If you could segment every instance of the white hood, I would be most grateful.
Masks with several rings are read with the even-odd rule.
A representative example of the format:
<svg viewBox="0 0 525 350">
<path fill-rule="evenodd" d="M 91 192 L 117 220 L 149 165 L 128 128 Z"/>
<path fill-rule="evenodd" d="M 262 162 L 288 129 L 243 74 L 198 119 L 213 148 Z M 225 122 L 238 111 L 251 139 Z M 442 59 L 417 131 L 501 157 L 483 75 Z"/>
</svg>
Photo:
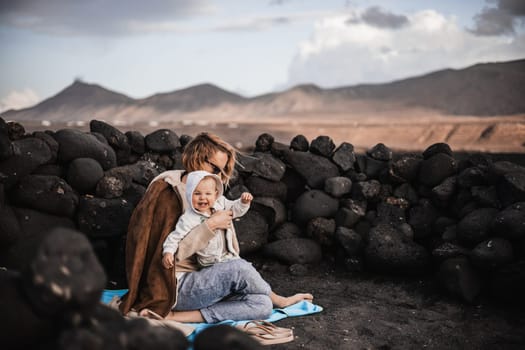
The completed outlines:
<svg viewBox="0 0 525 350">
<path fill-rule="evenodd" d="M 193 171 L 188 174 L 186 182 L 186 198 L 188 205 L 190 205 L 193 210 L 196 211 L 192 203 L 192 196 L 195 189 L 199 182 L 205 177 L 209 177 L 213 178 L 216 182 L 216 187 L 218 191 L 217 198 L 223 195 L 223 184 L 219 176 L 213 174 L 206 171 Z"/>
</svg>

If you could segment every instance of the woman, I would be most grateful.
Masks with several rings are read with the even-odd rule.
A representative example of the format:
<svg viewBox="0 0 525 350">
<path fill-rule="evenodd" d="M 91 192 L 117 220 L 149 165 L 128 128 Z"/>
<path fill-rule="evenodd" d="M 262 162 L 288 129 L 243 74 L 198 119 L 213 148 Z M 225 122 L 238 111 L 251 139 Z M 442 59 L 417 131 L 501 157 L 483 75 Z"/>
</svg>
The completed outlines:
<svg viewBox="0 0 525 350">
<path fill-rule="evenodd" d="M 306 293 L 300 293 L 287 297 L 277 295 L 250 264 L 240 260 L 234 260 L 209 267 L 200 270 L 195 261 L 195 252 L 205 247 L 216 229 L 226 229 L 232 225 L 232 211 L 218 211 L 180 241 L 175 257 L 175 268 L 165 269 L 161 263 L 162 253 L 162 245 L 166 237 L 173 229 L 179 217 L 187 205 L 185 197 L 186 171 L 174 170 L 164 172 L 153 180 L 144 196 L 135 209 L 129 223 L 126 245 L 126 266 L 129 291 L 123 298 L 119 307 L 122 313 L 126 314 L 132 309 L 144 315 L 149 310 L 168 319 L 183 322 L 204 322 L 213 323 L 228 319 L 238 320 L 249 319 L 263 319 L 269 316 L 273 305 L 282 308 L 303 300 L 313 300 L 313 295 Z M 216 136 L 208 133 L 201 133 L 186 145 L 182 157 L 183 166 L 188 171 L 202 170 L 219 175 L 226 185 L 233 172 L 235 164 L 235 150 L 228 144 Z M 183 275 L 178 282 L 177 275 Z M 234 243 L 238 250 L 238 242 Z"/>
</svg>

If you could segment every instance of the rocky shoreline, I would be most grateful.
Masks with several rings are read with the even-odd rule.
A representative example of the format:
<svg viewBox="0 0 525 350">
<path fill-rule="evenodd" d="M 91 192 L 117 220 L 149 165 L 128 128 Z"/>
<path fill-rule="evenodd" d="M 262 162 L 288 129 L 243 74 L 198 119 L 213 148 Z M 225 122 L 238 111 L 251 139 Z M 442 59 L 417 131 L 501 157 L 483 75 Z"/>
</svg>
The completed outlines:
<svg viewBox="0 0 525 350">
<path fill-rule="evenodd" d="M 474 303 L 481 297 L 523 306 L 525 287 L 525 168 L 517 162 L 497 159 L 482 153 L 456 155 L 447 143 L 434 143 L 421 152 L 397 154 L 381 143 L 359 154 L 349 141 L 336 145 L 330 137 L 322 135 L 310 141 L 298 134 L 289 144 L 277 143 L 271 134 L 260 134 L 251 153 L 242 153 L 226 195 L 233 199 L 248 189 L 256 197 L 252 209 L 235 223 L 243 256 L 257 254 L 286 265 L 293 276 L 306 275 L 311 267 L 323 262 L 350 272 L 362 272 L 437 279 L 437 290 L 467 303 Z M 103 342 L 109 339 L 109 334 L 94 331 L 93 319 L 115 321 L 121 334 L 147 337 L 150 328 L 128 324 L 97 303 L 102 288 L 125 288 L 123 252 L 129 217 L 151 180 L 162 171 L 181 168 L 180 152 L 192 136 L 178 135 L 171 129 L 160 129 L 145 135 L 131 131 L 124 133 L 104 122 L 91 120 L 89 133 L 71 129 L 26 133 L 23 125 L 0 120 L 0 240 L 2 249 L 0 259 L 3 298 L 14 301 L 6 306 L 13 316 L 25 309 L 25 328 L 14 322 L 5 342 L 29 346 L 40 343 L 54 347 L 58 338 L 62 349 L 85 337 Z M 20 342 L 18 329 L 33 335 Z"/>
</svg>

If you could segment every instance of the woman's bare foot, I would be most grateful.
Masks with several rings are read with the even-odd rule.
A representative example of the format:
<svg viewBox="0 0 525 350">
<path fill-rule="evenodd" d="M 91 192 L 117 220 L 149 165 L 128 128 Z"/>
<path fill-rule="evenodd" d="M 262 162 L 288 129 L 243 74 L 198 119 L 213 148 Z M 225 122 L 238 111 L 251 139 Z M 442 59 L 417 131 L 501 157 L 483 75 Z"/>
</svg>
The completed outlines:
<svg viewBox="0 0 525 350">
<path fill-rule="evenodd" d="M 278 295 L 273 292 L 272 291 L 270 295 L 273 305 L 279 308 L 283 308 L 292 305 L 301 301 L 309 301 L 309 302 L 313 301 L 313 295 L 309 293 L 298 293 L 294 295 L 286 297 Z"/>
</svg>

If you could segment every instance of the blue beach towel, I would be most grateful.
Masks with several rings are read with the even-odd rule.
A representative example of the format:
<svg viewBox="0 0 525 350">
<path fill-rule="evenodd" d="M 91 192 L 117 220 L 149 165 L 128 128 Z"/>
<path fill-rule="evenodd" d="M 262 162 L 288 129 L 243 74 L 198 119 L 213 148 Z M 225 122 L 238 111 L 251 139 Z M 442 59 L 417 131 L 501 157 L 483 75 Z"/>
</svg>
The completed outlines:
<svg viewBox="0 0 525 350">
<path fill-rule="evenodd" d="M 307 301 L 302 301 L 287 307 L 273 309 L 272 313 L 266 321 L 273 322 L 289 317 L 302 316 L 321 312 L 324 309 L 320 306 Z M 239 321 L 226 320 L 215 324 L 201 323 L 187 323 L 195 328 L 195 331 L 188 336 L 188 340 L 192 342 L 198 333 L 208 327 L 219 324 L 226 324 L 234 326 L 238 324 L 244 324 L 250 320 Z M 103 303 L 107 304 L 116 296 L 120 297 L 126 293 L 128 289 L 120 289 L 118 290 L 104 290 L 101 299 Z"/>
</svg>

